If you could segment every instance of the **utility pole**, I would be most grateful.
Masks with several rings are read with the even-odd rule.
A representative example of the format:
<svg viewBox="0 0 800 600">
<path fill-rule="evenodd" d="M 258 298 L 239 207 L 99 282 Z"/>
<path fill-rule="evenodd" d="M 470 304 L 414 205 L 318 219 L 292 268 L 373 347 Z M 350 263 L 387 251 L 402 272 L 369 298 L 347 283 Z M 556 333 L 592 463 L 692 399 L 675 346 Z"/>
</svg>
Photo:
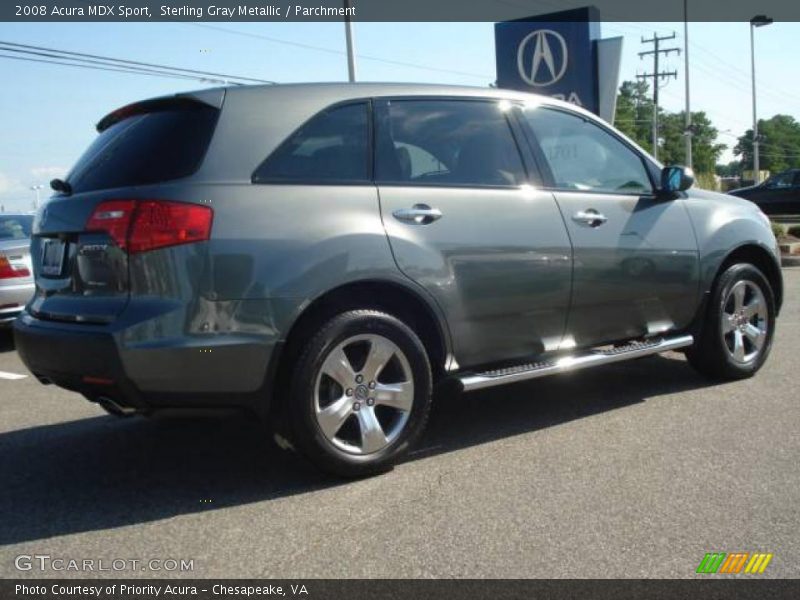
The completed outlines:
<svg viewBox="0 0 800 600">
<path fill-rule="evenodd" d="M 352 83 L 356 81 L 356 72 L 352 24 L 349 14 L 351 7 L 351 0 L 343 0 L 343 5 L 346 13 L 344 18 L 345 24 L 346 46 L 347 54 L 348 76 L 348 81 Z"/>
<path fill-rule="evenodd" d="M 44 185 L 40 184 L 30 186 L 30 190 L 35 191 L 35 199 L 33 205 L 33 210 L 37 210 L 40 203 L 40 190 L 44 188 Z"/>
<path fill-rule="evenodd" d="M 688 14 L 688 0 L 684 0 L 684 48 L 685 70 L 685 129 L 684 133 L 685 139 L 685 161 L 687 167 L 693 168 L 692 145 L 693 130 L 692 127 L 692 117 L 690 107 L 690 84 L 689 61 Z"/>
<path fill-rule="evenodd" d="M 750 20 L 751 69 L 752 75 L 752 100 L 753 122 L 753 171 L 754 183 L 757 184 L 761 182 L 760 171 L 760 157 L 759 155 L 760 139 L 758 131 L 758 125 L 756 103 L 756 82 L 755 61 L 754 38 L 754 28 L 771 24 L 774 19 L 761 15 L 757 15 Z"/>
<path fill-rule="evenodd" d="M 665 72 L 659 70 L 659 58 L 661 54 L 669 55 L 672 52 L 680 53 L 680 48 L 660 48 L 660 41 L 670 40 L 675 38 L 674 31 L 671 36 L 660 37 L 655 33 L 652 39 L 646 39 L 642 38 L 641 43 L 646 44 L 650 43 L 654 44 L 654 50 L 644 51 L 639 53 L 640 59 L 648 55 L 653 55 L 654 59 L 654 68 L 652 73 L 648 73 L 637 75 L 637 78 L 644 79 L 653 78 L 653 127 L 652 131 L 653 155 L 657 159 L 658 149 L 658 118 L 659 96 L 659 79 L 663 79 L 669 77 L 677 78 L 677 71 Z"/>
</svg>

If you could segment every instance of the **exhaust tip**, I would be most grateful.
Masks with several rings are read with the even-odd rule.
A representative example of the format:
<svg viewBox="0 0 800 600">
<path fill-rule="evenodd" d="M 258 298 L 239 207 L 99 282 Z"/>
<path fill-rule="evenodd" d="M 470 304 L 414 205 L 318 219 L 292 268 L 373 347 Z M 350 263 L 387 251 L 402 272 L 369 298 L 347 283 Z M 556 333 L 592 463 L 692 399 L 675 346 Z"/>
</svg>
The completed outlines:
<svg viewBox="0 0 800 600">
<path fill-rule="evenodd" d="M 135 408 L 123 406 L 113 399 L 106 396 L 99 396 L 94 400 L 107 412 L 115 416 L 122 417 L 127 417 L 132 416 L 138 412 Z"/>
</svg>

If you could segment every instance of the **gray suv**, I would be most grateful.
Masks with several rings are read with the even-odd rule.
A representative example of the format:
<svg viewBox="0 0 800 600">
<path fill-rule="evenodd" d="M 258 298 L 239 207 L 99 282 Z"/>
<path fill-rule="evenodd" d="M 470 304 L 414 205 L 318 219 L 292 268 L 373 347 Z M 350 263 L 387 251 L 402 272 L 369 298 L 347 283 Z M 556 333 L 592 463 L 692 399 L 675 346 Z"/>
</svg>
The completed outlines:
<svg viewBox="0 0 800 600">
<path fill-rule="evenodd" d="M 32 247 L 37 292 L 14 325 L 17 349 L 39 381 L 75 390 L 115 414 L 150 413 L 163 409 L 234 408 L 251 410 L 271 423 L 281 444 L 297 448 L 323 470 L 358 477 L 388 468 L 415 442 L 427 422 L 434 384 L 453 380 L 466 392 L 681 348 L 694 368 L 716 379 L 751 377 L 768 357 L 783 293 L 776 243 L 765 216 L 748 200 L 693 189 L 690 169 L 661 166 L 623 135 L 584 110 L 548 98 L 492 89 L 392 84 L 311 84 L 215 89 L 144 101 L 116 110 L 98 122 L 99 135 L 36 217 Z"/>
</svg>

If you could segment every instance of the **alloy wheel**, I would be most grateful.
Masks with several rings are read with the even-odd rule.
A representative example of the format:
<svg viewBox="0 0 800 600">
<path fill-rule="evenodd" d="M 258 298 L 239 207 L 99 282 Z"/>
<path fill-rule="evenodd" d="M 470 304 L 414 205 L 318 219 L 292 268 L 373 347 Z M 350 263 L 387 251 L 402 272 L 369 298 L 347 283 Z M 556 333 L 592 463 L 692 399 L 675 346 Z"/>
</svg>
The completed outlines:
<svg viewBox="0 0 800 600">
<path fill-rule="evenodd" d="M 384 336 L 373 334 L 351 336 L 337 345 L 326 356 L 318 373 L 314 389 L 314 409 L 317 425 L 327 441 L 342 451 L 358 455 L 366 455 L 378 452 L 391 444 L 399 437 L 408 421 L 414 401 L 414 385 L 412 372 L 408 359 L 396 344 Z"/>
<path fill-rule="evenodd" d="M 721 330 L 725 348 L 730 356 L 735 362 L 743 364 L 750 363 L 758 357 L 766 343 L 769 325 L 768 309 L 765 297 L 760 287 L 753 282 L 746 280 L 740 280 L 733 285 L 725 300 L 721 317 Z"/>
</svg>

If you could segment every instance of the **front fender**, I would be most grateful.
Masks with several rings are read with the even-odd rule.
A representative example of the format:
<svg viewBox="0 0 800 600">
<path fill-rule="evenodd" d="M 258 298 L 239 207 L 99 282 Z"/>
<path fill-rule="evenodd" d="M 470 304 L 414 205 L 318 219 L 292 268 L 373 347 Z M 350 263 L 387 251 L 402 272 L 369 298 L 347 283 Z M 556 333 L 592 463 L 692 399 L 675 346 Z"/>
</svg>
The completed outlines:
<svg viewBox="0 0 800 600">
<path fill-rule="evenodd" d="M 736 197 L 697 190 L 693 190 L 685 201 L 697 237 L 700 266 L 700 292 L 704 295 L 710 292 L 721 267 L 727 258 L 735 252 L 749 249 L 760 251 L 780 275 L 780 256 L 776 240 L 767 219 L 756 205 L 746 200 Z M 775 298 L 779 300 L 782 290 L 777 288 Z"/>
</svg>

